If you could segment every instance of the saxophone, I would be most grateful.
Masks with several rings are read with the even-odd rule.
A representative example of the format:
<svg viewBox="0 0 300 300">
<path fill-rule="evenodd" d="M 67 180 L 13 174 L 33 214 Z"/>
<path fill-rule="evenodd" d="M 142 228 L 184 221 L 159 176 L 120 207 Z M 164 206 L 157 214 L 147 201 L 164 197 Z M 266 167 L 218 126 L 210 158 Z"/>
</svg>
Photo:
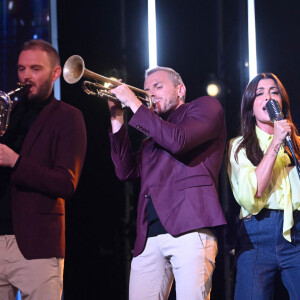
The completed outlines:
<svg viewBox="0 0 300 300">
<path fill-rule="evenodd" d="M 21 83 L 17 83 L 18 87 L 15 89 L 7 93 L 0 91 L 0 136 L 3 136 L 7 129 L 9 124 L 9 120 L 13 102 L 10 97 L 18 93 L 26 91 L 30 88 L 31 84 Z"/>
</svg>

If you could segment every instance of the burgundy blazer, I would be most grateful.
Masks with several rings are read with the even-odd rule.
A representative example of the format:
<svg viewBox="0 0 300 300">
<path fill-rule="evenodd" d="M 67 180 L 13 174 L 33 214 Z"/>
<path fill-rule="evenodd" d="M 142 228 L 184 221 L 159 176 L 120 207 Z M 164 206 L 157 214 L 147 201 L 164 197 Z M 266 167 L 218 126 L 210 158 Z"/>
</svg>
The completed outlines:
<svg viewBox="0 0 300 300">
<path fill-rule="evenodd" d="M 133 255 L 136 256 L 143 251 L 147 236 L 147 221 L 146 208 L 149 194 L 151 196 L 154 206 L 162 224 L 168 233 L 174 236 L 193 230 L 201 228 L 218 226 L 226 223 L 218 198 L 218 176 L 223 158 L 226 140 L 224 113 L 220 103 L 214 98 L 208 96 L 199 98 L 189 103 L 181 105 L 164 120 L 144 106 L 141 106 L 131 119 L 129 124 L 149 136 L 143 143 L 140 151 L 136 154 L 132 154 L 127 133 L 124 126 L 115 134 L 110 134 L 111 142 L 111 152 L 117 176 L 122 180 L 133 180 L 141 177 L 141 190 L 138 203 L 137 234 Z"/>
<path fill-rule="evenodd" d="M 35 259 L 55 257 L 64 257 L 65 253 L 65 199 L 70 198 L 76 189 L 83 163 L 86 149 L 86 132 L 83 117 L 79 110 L 67 104 L 53 98 L 48 105 L 46 105 L 30 128 L 23 143 L 17 165 L 13 170 L 11 179 L 12 187 L 12 208 L 14 233 L 21 252 L 26 259 Z"/>
</svg>

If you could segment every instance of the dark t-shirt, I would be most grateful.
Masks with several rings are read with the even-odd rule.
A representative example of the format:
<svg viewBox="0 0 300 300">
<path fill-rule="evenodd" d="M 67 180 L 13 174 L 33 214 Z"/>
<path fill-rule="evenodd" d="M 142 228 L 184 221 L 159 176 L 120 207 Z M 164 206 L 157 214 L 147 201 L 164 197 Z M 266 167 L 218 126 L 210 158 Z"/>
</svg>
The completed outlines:
<svg viewBox="0 0 300 300">
<path fill-rule="evenodd" d="M 160 221 L 156 211 L 153 204 L 151 197 L 148 198 L 147 209 L 147 214 L 148 228 L 148 232 L 147 236 L 150 237 L 156 236 L 160 234 L 164 234 L 167 233 Z"/>
</svg>

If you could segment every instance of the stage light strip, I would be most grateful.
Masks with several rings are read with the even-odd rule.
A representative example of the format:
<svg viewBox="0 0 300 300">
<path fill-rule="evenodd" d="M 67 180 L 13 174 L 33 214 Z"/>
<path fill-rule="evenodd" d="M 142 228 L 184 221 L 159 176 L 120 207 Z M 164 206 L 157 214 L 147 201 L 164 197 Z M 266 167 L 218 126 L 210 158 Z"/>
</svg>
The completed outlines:
<svg viewBox="0 0 300 300">
<path fill-rule="evenodd" d="M 155 4 L 155 0 L 148 0 L 148 33 L 149 61 L 149 68 L 152 68 L 157 66 L 157 51 L 156 32 L 156 17 Z"/>
<path fill-rule="evenodd" d="M 58 38 L 57 19 L 57 1 L 55 0 L 50 0 L 50 15 L 51 35 L 51 43 L 56 50 L 58 51 Z M 61 99 L 60 80 L 60 78 L 58 78 L 54 84 L 54 96 L 59 100 Z"/>
<path fill-rule="evenodd" d="M 253 79 L 257 74 L 257 66 L 256 45 L 256 40 L 255 19 L 255 0 L 248 0 L 248 42 L 249 62 L 249 81 Z"/>
</svg>

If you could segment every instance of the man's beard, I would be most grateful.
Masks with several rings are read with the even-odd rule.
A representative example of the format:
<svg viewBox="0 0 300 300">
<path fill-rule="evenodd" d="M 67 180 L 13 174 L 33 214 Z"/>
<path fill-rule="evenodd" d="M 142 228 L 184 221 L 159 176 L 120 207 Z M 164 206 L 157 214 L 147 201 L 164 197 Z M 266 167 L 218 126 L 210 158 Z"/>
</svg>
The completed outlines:
<svg viewBox="0 0 300 300">
<path fill-rule="evenodd" d="M 47 99 L 51 93 L 53 87 L 53 83 L 51 79 L 49 79 L 43 83 L 37 90 L 37 93 L 32 95 L 31 96 L 30 91 L 27 95 L 28 100 L 34 102 L 38 102 L 43 101 Z M 29 84 L 31 83 L 29 82 L 28 82 Z M 34 85 L 35 87 L 37 86 L 35 85 Z"/>
<path fill-rule="evenodd" d="M 171 95 L 168 99 L 163 102 L 163 107 L 161 106 L 160 105 L 161 109 L 158 113 L 159 115 L 163 116 L 167 115 L 175 109 L 178 105 L 178 97 L 175 93 L 174 95 Z"/>
</svg>

